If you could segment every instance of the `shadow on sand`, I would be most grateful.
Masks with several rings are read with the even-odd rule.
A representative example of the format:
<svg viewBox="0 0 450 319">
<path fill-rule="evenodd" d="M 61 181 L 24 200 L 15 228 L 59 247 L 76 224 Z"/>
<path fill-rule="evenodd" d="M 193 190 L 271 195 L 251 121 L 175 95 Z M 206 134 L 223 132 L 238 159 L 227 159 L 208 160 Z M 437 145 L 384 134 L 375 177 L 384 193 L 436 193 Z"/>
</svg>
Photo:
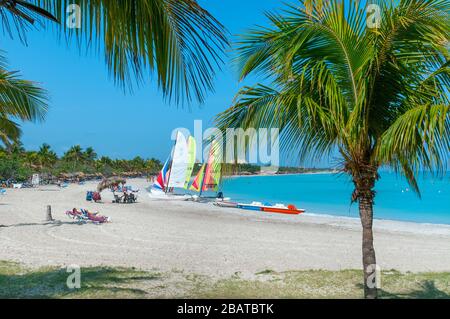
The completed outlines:
<svg viewBox="0 0 450 319">
<path fill-rule="evenodd" d="M 51 226 L 56 227 L 64 225 L 79 225 L 79 223 L 72 221 L 63 222 L 58 220 L 56 220 L 52 222 L 28 223 L 22 223 L 7 225 L 0 225 L 0 228 L 23 227 L 30 226 Z"/>
</svg>

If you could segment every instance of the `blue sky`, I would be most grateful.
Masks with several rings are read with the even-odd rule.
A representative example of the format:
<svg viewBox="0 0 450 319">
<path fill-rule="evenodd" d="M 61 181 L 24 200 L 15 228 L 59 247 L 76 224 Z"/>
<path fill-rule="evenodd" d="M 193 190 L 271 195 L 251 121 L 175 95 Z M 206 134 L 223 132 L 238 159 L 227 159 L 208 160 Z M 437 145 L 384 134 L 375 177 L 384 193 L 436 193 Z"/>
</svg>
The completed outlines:
<svg viewBox="0 0 450 319">
<path fill-rule="evenodd" d="M 38 82 L 49 91 L 51 98 L 50 109 L 46 122 L 39 124 L 23 124 L 23 143 L 27 149 L 36 149 L 44 142 L 49 143 L 59 155 L 73 145 L 79 144 L 83 147 L 92 146 L 101 155 L 107 155 L 114 158 L 131 158 L 138 155 L 146 158 L 153 157 L 164 159 L 171 149 L 170 134 L 174 128 L 182 126 L 192 130 L 194 120 L 199 119 L 203 120 L 204 126 L 210 125 L 215 115 L 230 106 L 233 96 L 244 83 L 238 83 L 236 72 L 229 60 L 217 77 L 215 93 L 210 93 L 206 103 L 201 107 L 194 105 L 190 109 L 168 104 L 163 99 L 155 83 L 149 80 L 145 86 L 135 90 L 133 94 L 125 94 L 110 78 L 102 56 L 93 54 L 81 55 L 75 47 L 69 47 L 63 42 L 58 41 L 56 36 L 49 30 L 39 30 L 28 33 L 28 46 L 23 45 L 18 39 L 11 39 L 2 33 L 0 48 L 6 51 L 10 70 L 20 70 L 23 78 Z M 201 0 L 200 3 L 225 25 L 232 35 L 240 34 L 257 24 L 263 25 L 267 22 L 263 12 L 282 7 L 283 3 L 279 0 L 240 0 Z"/>
</svg>

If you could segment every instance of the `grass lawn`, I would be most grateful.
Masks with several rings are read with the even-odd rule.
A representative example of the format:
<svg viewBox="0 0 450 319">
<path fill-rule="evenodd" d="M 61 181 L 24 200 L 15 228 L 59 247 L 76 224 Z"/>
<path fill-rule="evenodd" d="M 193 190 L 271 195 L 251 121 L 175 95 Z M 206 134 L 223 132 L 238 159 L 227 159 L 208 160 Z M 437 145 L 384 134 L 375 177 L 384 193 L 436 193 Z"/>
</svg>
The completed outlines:
<svg viewBox="0 0 450 319">
<path fill-rule="evenodd" d="M 277 272 L 267 270 L 257 273 L 252 280 L 244 279 L 237 273 L 230 278 L 217 280 L 204 276 L 175 271 L 165 273 L 157 271 L 142 271 L 131 268 L 90 267 L 81 269 L 81 289 L 69 289 L 66 284 L 69 273 L 64 269 L 53 267 L 37 269 L 28 269 L 17 263 L 0 261 L 0 298 L 362 298 L 361 270 L 327 271 L 320 270 Z M 385 298 L 450 298 L 450 273 L 401 273 L 393 270 L 382 272 L 380 297 Z"/>
</svg>

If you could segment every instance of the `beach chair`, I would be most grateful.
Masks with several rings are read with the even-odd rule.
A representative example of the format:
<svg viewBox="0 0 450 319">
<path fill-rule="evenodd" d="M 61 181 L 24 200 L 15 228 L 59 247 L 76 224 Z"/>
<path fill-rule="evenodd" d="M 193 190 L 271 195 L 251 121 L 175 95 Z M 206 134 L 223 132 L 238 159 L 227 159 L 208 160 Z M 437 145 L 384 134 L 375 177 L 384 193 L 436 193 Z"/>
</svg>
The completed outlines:
<svg viewBox="0 0 450 319">
<path fill-rule="evenodd" d="M 124 193 L 124 197 L 123 202 L 126 203 L 130 204 L 132 203 L 136 203 L 137 199 L 137 196 L 133 193 Z"/>
<path fill-rule="evenodd" d="M 120 196 L 114 193 L 114 195 L 113 193 L 114 198 L 112 202 L 115 203 L 121 203 L 123 198 L 123 196 Z"/>
<path fill-rule="evenodd" d="M 93 222 L 94 223 L 100 224 L 101 223 L 105 223 L 110 221 L 109 217 L 103 216 L 97 213 L 91 213 L 87 210 L 81 209 L 81 211 L 87 219 Z"/>
<path fill-rule="evenodd" d="M 137 201 L 137 195 L 136 195 L 133 193 L 128 193 L 124 192 L 122 196 L 120 196 L 114 193 L 114 198 L 112 202 L 113 203 L 123 203 L 127 204 L 136 203 Z"/>
<path fill-rule="evenodd" d="M 73 210 L 66 211 L 66 215 L 71 218 L 75 220 L 76 220 L 77 223 L 82 224 L 87 222 L 88 220 L 87 216 L 82 212 L 77 210 L 75 207 Z"/>
<path fill-rule="evenodd" d="M 105 223 L 110 221 L 110 217 L 103 216 L 97 213 L 91 213 L 87 210 L 83 209 L 78 210 L 75 208 L 72 210 L 66 211 L 66 215 L 75 220 L 80 224 L 84 224 L 90 221 L 96 224 L 98 224 Z"/>
</svg>

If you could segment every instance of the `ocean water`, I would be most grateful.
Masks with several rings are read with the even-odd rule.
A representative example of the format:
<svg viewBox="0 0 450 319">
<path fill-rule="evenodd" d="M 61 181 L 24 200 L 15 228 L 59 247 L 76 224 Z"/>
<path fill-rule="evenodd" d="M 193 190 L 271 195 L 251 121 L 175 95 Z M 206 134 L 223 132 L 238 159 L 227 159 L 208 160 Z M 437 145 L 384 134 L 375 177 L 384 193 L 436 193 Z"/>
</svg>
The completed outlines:
<svg viewBox="0 0 450 319">
<path fill-rule="evenodd" d="M 274 203 L 294 204 L 299 208 L 304 208 L 308 213 L 332 215 L 351 217 L 359 217 L 357 203 L 351 205 L 351 197 L 353 186 L 349 177 L 343 174 L 306 174 L 302 175 L 287 175 L 265 176 L 235 177 L 224 179 L 223 186 L 224 195 L 234 201 L 245 202 L 257 201 Z M 435 179 L 427 175 L 421 175 L 418 179 L 422 197 L 420 198 L 412 191 L 404 178 L 399 177 L 394 173 L 382 172 L 380 180 L 376 184 L 376 192 L 374 215 L 375 219 L 385 219 L 425 223 L 450 224 L 450 173 L 441 179 Z"/>
</svg>

